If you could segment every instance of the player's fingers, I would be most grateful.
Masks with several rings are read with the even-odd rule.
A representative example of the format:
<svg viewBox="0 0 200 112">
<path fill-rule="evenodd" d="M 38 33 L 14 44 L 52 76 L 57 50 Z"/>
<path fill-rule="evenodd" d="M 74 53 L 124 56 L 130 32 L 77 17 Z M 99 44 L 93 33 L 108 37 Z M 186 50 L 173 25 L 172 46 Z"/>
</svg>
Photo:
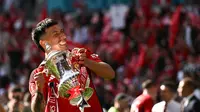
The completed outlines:
<svg viewBox="0 0 200 112">
<path fill-rule="evenodd" d="M 78 51 L 78 53 L 85 53 L 86 51 L 86 49 L 84 48 L 80 48 Z"/>
<path fill-rule="evenodd" d="M 79 58 L 79 60 L 84 60 L 86 57 L 86 55 L 81 55 Z"/>
<path fill-rule="evenodd" d="M 36 75 L 34 77 L 35 80 L 40 80 L 38 79 L 42 80 L 45 79 L 42 77 L 44 76 Z"/>
<path fill-rule="evenodd" d="M 79 57 L 80 60 L 84 60 L 86 58 L 86 54 L 85 53 L 81 53 Z"/>
<path fill-rule="evenodd" d="M 85 57 L 79 57 L 79 60 L 83 61 Z"/>
<path fill-rule="evenodd" d="M 80 56 L 85 57 L 86 57 L 86 53 L 80 53 Z"/>
</svg>

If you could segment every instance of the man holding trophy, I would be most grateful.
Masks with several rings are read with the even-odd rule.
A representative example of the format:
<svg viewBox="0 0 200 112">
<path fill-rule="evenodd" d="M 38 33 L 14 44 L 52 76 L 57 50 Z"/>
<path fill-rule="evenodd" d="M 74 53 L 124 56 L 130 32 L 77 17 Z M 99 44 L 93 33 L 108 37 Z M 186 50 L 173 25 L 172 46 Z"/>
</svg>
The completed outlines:
<svg viewBox="0 0 200 112">
<path fill-rule="evenodd" d="M 102 108 L 100 104 L 94 87 L 90 78 L 90 73 L 92 72 L 101 77 L 106 79 L 110 79 L 114 78 L 115 74 L 111 66 L 101 61 L 96 54 L 92 54 L 90 51 L 83 48 L 75 48 L 71 50 L 68 49 L 66 41 L 66 36 L 63 30 L 56 21 L 51 19 L 47 18 L 38 23 L 35 28 L 32 32 L 32 38 L 40 50 L 41 49 L 45 54 L 45 58 L 43 62 L 31 73 L 29 81 L 29 90 L 32 96 L 31 104 L 31 108 L 33 112 L 102 112 Z"/>
</svg>

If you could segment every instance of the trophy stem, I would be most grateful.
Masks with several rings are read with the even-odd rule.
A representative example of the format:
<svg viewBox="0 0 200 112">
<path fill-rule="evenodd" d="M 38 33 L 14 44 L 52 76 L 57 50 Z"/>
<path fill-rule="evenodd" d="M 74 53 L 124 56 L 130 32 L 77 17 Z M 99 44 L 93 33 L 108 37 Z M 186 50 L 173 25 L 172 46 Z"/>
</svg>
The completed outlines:
<svg viewBox="0 0 200 112">
<path fill-rule="evenodd" d="M 91 107 L 84 98 L 82 92 L 81 93 L 81 99 L 79 105 L 79 110 L 82 112 L 84 112 L 84 108 Z"/>
</svg>

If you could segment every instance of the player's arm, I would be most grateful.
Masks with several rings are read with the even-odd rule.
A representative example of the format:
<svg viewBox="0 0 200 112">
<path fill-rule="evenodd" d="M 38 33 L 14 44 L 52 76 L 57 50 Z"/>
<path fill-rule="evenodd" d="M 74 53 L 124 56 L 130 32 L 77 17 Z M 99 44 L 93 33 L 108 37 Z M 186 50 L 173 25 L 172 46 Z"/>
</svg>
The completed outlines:
<svg viewBox="0 0 200 112">
<path fill-rule="evenodd" d="M 92 71 L 97 75 L 106 79 L 111 79 L 115 77 L 115 73 L 111 66 L 104 62 L 98 62 L 88 58 L 86 55 L 85 51 L 84 53 L 85 49 L 83 48 L 80 49 L 82 50 L 79 50 L 80 55 L 79 59 L 79 61 L 80 59 L 79 64 L 82 64 L 88 68 Z"/>
<path fill-rule="evenodd" d="M 46 103 L 45 105 L 44 93 L 45 81 L 43 74 L 39 73 L 36 73 L 35 70 L 34 70 L 31 75 L 30 78 L 31 80 L 29 82 L 29 89 L 32 96 L 31 103 L 31 108 L 32 112 L 44 112 L 45 108 Z"/>
<path fill-rule="evenodd" d="M 43 94 L 40 92 L 38 90 L 32 98 L 31 104 L 31 108 L 32 112 L 44 112 L 45 107 Z"/>
<path fill-rule="evenodd" d="M 89 68 L 91 70 L 97 75 L 106 79 L 111 79 L 115 77 L 115 73 L 111 66 L 104 62 L 96 62 L 92 60 L 88 59 L 86 59 L 85 62 L 85 66 Z"/>
</svg>

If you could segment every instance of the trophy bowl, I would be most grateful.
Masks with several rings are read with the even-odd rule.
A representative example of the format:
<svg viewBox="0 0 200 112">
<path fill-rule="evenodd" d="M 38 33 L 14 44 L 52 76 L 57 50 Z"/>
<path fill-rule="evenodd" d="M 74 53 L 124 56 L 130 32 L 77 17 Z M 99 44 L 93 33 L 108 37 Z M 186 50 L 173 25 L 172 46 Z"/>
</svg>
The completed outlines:
<svg viewBox="0 0 200 112">
<path fill-rule="evenodd" d="M 59 96 L 70 99 L 69 100 L 71 105 L 80 107 L 82 106 L 89 107 L 89 104 L 86 102 L 89 100 L 93 93 L 93 89 L 89 87 L 89 78 L 85 78 L 84 82 L 83 79 L 82 81 L 84 75 L 82 73 L 80 68 L 80 70 L 74 69 L 74 68 L 71 61 L 72 59 L 71 52 L 69 51 L 51 51 L 47 56 L 47 63 L 46 61 L 45 67 L 55 78 L 59 80 L 58 88 L 58 92 Z M 84 105 L 86 104 L 87 106 Z"/>
</svg>

